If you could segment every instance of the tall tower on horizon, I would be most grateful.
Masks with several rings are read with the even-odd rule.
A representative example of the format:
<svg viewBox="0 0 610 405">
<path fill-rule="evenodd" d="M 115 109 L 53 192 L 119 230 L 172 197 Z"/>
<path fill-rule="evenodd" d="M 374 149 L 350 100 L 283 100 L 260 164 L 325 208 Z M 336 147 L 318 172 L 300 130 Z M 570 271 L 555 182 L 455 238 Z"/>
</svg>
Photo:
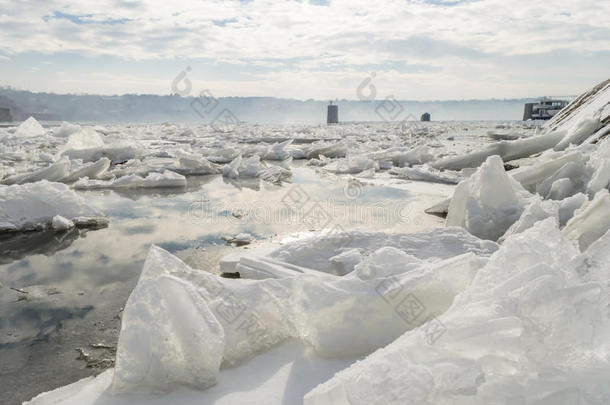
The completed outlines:
<svg viewBox="0 0 610 405">
<path fill-rule="evenodd" d="M 330 103 L 327 108 L 327 124 L 336 124 L 339 122 L 338 117 L 338 105 L 333 105 L 333 101 L 330 101 Z"/>
</svg>

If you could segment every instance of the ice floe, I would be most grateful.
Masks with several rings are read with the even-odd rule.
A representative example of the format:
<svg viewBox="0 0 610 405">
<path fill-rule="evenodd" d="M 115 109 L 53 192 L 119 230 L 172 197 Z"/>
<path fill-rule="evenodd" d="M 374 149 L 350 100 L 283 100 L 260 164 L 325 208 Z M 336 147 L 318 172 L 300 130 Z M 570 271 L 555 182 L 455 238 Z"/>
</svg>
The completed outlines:
<svg viewBox="0 0 610 405">
<path fill-rule="evenodd" d="M 124 176 L 116 179 L 108 180 L 93 180 L 86 177 L 79 180 L 73 184 L 73 188 L 78 189 L 93 189 L 116 188 L 178 188 L 186 186 L 186 178 L 180 174 L 167 170 L 161 173 L 153 172 L 144 177 L 134 174 Z"/>
<path fill-rule="evenodd" d="M 64 219 L 72 221 L 77 226 L 104 226 L 108 222 L 102 213 L 86 204 L 85 200 L 63 184 L 43 180 L 38 182 L 21 185 L 0 186 L 0 232 L 9 232 L 44 229 L 66 221 L 54 219 L 57 215 Z"/>
</svg>

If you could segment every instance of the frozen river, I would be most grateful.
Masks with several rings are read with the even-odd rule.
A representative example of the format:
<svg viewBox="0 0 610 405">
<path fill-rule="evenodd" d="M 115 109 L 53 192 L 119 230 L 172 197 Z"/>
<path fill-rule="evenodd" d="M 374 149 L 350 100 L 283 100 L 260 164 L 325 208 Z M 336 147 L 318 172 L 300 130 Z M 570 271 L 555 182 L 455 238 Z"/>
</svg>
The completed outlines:
<svg viewBox="0 0 610 405">
<path fill-rule="evenodd" d="M 279 186 L 257 180 L 228 181 L 220 175 L 190 176 L 185 189 L 110 190 L 78 191 L 85 200 L 108 216 L 109 226 L 103 229 L 83 231 L 73 230 L 58 234 L 52 231 L 26 233 L 0 238 L 0 280 L 5 288 L 0 288 L 0 378 L 3 384 L 1 403 L 17 404 L 39 393 L 67 384 L 113 365 L 122 309 L 137 280 L 150 245 L 155 244 L 175 254 L 194 267 L 218 273 L 218 261 L 224 254 L 272 243 L 314 230 L 303 217 L 318 202 L 332 226 L 402 232 L 443 225 L 442 218 L 424 214 L 423 209 L 446 198 L 452 189 L 450 185 L 405 182 L 386 175 L 374 180 L 363 179 L 351 185 L 344 176 L 320 172 L 297 161 L 292 168 L 292 181 Z M 222 238 L 236 235 L 245 231 L 253 237 L 252 244 L 241 247 L 228 245 Z M 299 213 L 289 210 L 290 193 L 306 193 L 309 200 Z M 77 349 L 83 349 L 91 358 L 84 359 Z"/>
<path fill-rule="evenodd" d="M 425 169 L 436 181 L 418 181 L 414 173 L 400 172 L 401 168 L 448 156 L 458 156 L 493 141 L 488 132 L 508 137 L 533 135 L 533 128 L 514 123 L 477 122 L 449 123 L 411 124 L 406 131 L 404 125 L 355 123 L 332 127 L 245 127 L 226 134 L 212 133 L 204 126 L 109 126 L 67 137 L 55 136 L 60 128 L 47 129 L 43 138 L 17 138 L 4 144 L 4 179 L 11 179 L 46 168 L 62 152 L 85 158 L 103 145 L 119 145 L 119 154 L 137 150 L 127 161 L 113 161 L 110 169 L 124 176 L 153 174 L 171 167 L 186 174 L 185 184 L 177 186 L 114 187 L 110 176 L 98 175 L 104 184 L 70 183 L 86 205 L 108 218 L 108 226 L 92 229 L 48 230 L 5 234 L 0 241 L 0 347 L 2 391 L 0 401 L 11 405 L 31 398 L 37 394 L 98 373 L 113 366 L 123 307 L 136 284 L 150 245 L 156 245 L 177 256 L 192 267 L 219 274 L 218 261 L 227 254 L 273 246 L 325 229 L 340 231 L 362 229 L 404 234 L 444 226 L 444 218 L 423 213 L 425 209 L 452 196 L 455 183 L 471 174 L 468 170 L 451 174 Z M 268 181 L 260 176 L 230 176 L 225 169 L 238 153 L 248 156 L 268 157 L 279 154 L 282 161 L 271 158 L 263 165 L 268 168 L 279 167 L 291 174 L 281 181 Z M 194 166 L 174 164 L 179 149 L 201 154 L 217 165 L 217 174 L 186 173 Z M 230 238 L 245 233 L 251 239 L 248 244 L 231 243 Z M 273 141 L 297 140 L 283 149 Z M 332 157 L 316 159 L 315 147 Z M 351 158 L 366 155 L 368 160 Z"/>
</svg>

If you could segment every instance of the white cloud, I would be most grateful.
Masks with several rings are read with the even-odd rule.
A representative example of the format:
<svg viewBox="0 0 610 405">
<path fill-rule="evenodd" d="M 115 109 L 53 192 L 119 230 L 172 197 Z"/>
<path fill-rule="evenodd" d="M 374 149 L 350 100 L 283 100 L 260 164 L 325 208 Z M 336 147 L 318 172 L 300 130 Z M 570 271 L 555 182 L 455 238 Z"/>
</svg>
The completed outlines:
<svg viewBox="0 0 610 405">
<path fill-rule="evenodd" d="M 136 1 L 102 0 L 87 4 L 62 0 L 50 0 L 45 2 L 0 0 L 0 50 L 8 55 L 29 52 L 53 53 L 64 52 L 85 55 L 110 55 L 132 60 L 183 59 L 205 59 L 266 68 L 268 72 L 255 81 L 215 82 L 229 94 L 250 88 L 249 94 L 262 94 L 262 90 L 287 93 L 286 85 L 294 87 L 293 96 L 329 95 L 332 88 L 346 96 L 353 90 L 340 90 L 347 79 L 362 75 L 367 65 L 375 65 L 396 81 L 386 83 L 404 96 L 454 97 L 465 84 L 477 80 L 494 90 L 506 90 L 505 83 L 519 83 L 511 88 L 522 90 L 520 74 L 527 73 L 527 56 L 563 52 L 573 54 L 610 52 L 610 29 L 604 17 L 610 13 L 610 2 L 586 0 L 563 0 L 560 5 L 549 0 L 489 0 L 456 2 L 447 0 L 413 1 L 331 0 L 329 6 L 317 6 L 307 2 L 264 0 L 240 1 Z M 397 62 L 421 68 L 414 72 L 393 67 Z M 438 83 L 439 79 L 448 80 L 443 91 Z M 490 93 L 479 88 L 472 96 Z M 537 84 L 533 79 L 522 86 Z M 600 71 L 600 67 L 592 66 L 592 72 Z"/>
</svg>

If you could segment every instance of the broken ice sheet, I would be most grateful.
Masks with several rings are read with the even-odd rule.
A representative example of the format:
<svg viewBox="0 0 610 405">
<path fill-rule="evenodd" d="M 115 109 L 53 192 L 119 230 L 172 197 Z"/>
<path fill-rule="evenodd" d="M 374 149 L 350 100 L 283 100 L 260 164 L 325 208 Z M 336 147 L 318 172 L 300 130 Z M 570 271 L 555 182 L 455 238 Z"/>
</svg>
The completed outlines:
<svg viewBox="0 0 610 405">
<path fill-rule="evenodd" d="M 216 380 L 221 364 L 236 364 L 290 338 L 300 339 L 314 347 L 318 354 L 325 357 L 357 356 L 368 353 L 390 342 L 407 330 L 425 322 L 431 314 L 441 313 L 451 304 L 452 298 L 468 284 L 478 269 L 484 265 L 493 247 L 491 243 L 488 251 L 477 247 L 476 238 L 465 244 L 457 239 L 453 247 L 452 236 L 457 230 L 441 231 L 449 237 L 441 242 L 452 248 L 454 253 L 471 252 L 440 261 L 430 262 L 414 259 L 414 268 L 402 267 L 385 248 L 376 252 L 367 262 L 374 265 L 376 274 L 367 278 L 352 277 L 344 278 L 313 272 L 301 276 L 259 280 L 234 280 L 191 269 L 177 258 L 157 247 L 151 248 L 138 285 L 131 296 L 125 310 L 121 335 L 118 346 L 114 390 L 124 392 L 137 392 L 141 390 L 165 390 L 177 384 L 205 388 Z M 192 336 L 181 329 L 183 324 L 203 335 L 197 337 L 198 356 L 203 356 L 206 360 L 195 360 L 200 367 L 193 369 L 187 366 L 183 345 L 193 346 Z M 422 306 L 422 312 L 412 319 L 406 319 L 403 309 L 405 297 L 415 297 Z M 389 274 L 396 278 L 396 284 L 402 293 L 381 291 L 380 284 Z M 360 235 L 359 246 L 371 248 L 374 236 Z M 411 240 L 403 239 L 399 242 L 414 249 L 422 241 L 415 236 Z M 187 321 L 181 319 L 190 313 L 194 315 Z M 368 313 L 369 317 L 363 322 L 361 313 Z M 165 288 L 174 292 L 166 296 Z M 405 254 L 397 251 L 398 257 Z M 158 320 L 151 324 L 150 319 Z"/>
<path fill-rule="evenodd" d="M 307 405 L 384 403 L 391 404 L 453 403 L 457 400 L 470 404 L 488 404 L 509 396 L 522 399 L 528 403 L 552 404 L 568 390 L 575 389 L 584 397 L 603 398 L 610 394 L 605 381 L 610 373 L 600 372 L 600 367 L 608 367 L 608 361 L 603 355 L 608 349 L 607 339 L 602 338 L 610 326 L 604 308 L 607 304 L 606 284 L 593 283 L 579 278 L 575 270 L 581 263 L 579 250 L 575 243 L 563 237 L 552 220 L 545 220 L 521 234 L 510 238 L 477 274 L 472 283 L 459 295 L 447 312 L 439 317 L 447 331 L 433 344 L 427 344 L 426 328 L 418 328 L 406 333 L 391 344 L 339 373 L 307 394 L 304 401 Z M 543 372 L 551 369 L 561 370 L 560 378 Z"/>
</svg>

